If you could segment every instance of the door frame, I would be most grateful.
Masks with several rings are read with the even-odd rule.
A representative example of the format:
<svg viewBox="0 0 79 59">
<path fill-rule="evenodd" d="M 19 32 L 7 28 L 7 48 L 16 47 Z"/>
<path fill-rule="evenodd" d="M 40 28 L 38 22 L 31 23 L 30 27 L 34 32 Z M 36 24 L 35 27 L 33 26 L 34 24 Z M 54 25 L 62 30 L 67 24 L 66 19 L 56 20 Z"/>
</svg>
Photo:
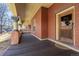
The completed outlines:
<svg viewBox="0 0 79 59">
<path fill-rule="evenodd" d="M 59 24 L 59 19 L 58 19 L 60 14 L 64 13 L 65 12 L 69 12 L 67 11 L 73 10 L 72 15 L 73 13 L 73 19 L 72 17 L 73 21 L 73 42 L 75 45 L 75 6 L 72 6 L 56 14 L 56 40 L 59 40 L 59 26 L 60 22 Z"/>
</svg>

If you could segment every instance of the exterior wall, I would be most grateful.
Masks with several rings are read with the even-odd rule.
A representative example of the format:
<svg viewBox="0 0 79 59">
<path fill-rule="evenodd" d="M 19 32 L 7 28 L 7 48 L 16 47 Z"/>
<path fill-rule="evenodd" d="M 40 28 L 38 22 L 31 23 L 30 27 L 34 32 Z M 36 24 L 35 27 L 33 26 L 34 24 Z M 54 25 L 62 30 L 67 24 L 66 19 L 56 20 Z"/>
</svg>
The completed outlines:
<svg viewBox="0 0 79 59">
<path fill-rule="evenodd" d="M 53 4 L 51 7 L 50 6 L 48 10 L 44 8 L 40 8 L 37 13 L 35 14 L 35 16 L 33 17 L 33 20 L 35 20 L 36 23 L 36 26 L 35 26 L 35 32 L 33 34 L 34 34 L 40 38 L 45 38 L 48 37 L 48 38 L 56 39 L 56 15 L 59 12 L 63 11 L 64 10 L 72 6 L 75 6 L 76 8 L 75 8 L 75 28 L 74 29 L 75 29 L 75 39 L 74 42 L 75 42 L 75 45 L 76 47 L 79 47 L 79 27 L 78 26 L 79 25 L 79 16 L 78 15 L 79 15 L 79 4 L 72 4 L 70 3 L 69 4 L 67 3 L 67 4 L 66 3 L 55 3 L 55 4 Z M 47 14 L 49 15 L 47 16 Z M 49 12 L 47 13 L 47 12 Z M 64 13 L 63 13 L 64 14 Z M 48 19 L 48 20 L 47 20 Z M 47 29 L 48 28 L 48 29 Z M 47 30 L 46 29 L 47 29 Z"/>
<path fill-rule="evenodd" d="M 35 28 L 35 32 L 32 34 L 34 34 L 40 38 L 47 38 L 48 34 L 48 14 L 47 10 L 48 12 L 47 8 L 41 7 L 38 11 L 33 18 L 34 21 L 35 19 L 35 26 L 36 24 Z"/>
<path fill-rule="evenodd" d="M 64 3 L 56 3 L 58 4 L 53 4 L 48 10 L 48 37 L 54 39 L 56 39 L 56 15 L 57 13 L 62 11 L 63 10 L 72 6 L 73 6 L 77 7 L 75 9 L 75 29 L 74 27 L 75 31 L 75 40 L 74 40 L 76 48 L 77 47 L 79 47 L 79 26 L 78 28 L 79 24 L 79 4 L 77 3 L 78 4 L 74 4 L 68 3 L 70 4 L 66 3 L 68 4 Z"/>
<path fill-rule="evenodd" d="M 58 4 L 53 4 L 48 10 L 48 37 L 50 38 L 57 39 L 55 38 L 56 36 L 56 15 L 59 11 L 60 12 L 65 9 L 74 5 L 75 4 L 71 4 L 61 3 L 56 3 Z"/>
<path fill-rule="evenodd" d="M 33 18 L 33 19 L 35 22 L 35 31 L 33 32 L 32 33 L 37 36 L 40 37 L 41 37 L 41 9 L 38 10 L 38 11 Z"/>
<path fill-rule="evenodd" d="M 75 4 L 76 8 L 75 9 L 75 46 L 79 47 L 79 4 Z"/>
<path fill-rule="evenodd" d="M 42 19 L 41 20 L 42 24 L 41 27 L 42 25 L 41 31 L 42 29 L 42 38 L 47 38 L 48 36 L 48 9 L 47 8 L 43 8 L 42 6 L 42 17 L 41 15 Z"/>
</svg>

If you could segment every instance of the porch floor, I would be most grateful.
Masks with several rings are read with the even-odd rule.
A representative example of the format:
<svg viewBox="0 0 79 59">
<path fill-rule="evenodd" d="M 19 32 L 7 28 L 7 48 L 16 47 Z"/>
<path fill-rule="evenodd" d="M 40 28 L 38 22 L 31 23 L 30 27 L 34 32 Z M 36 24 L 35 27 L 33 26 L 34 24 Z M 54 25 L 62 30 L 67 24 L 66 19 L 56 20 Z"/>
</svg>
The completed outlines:
<svg viewBox="0 0 79 59">
<path fill-rule="evenodd" d="M 55 47 L 54 43 L 51 42 L 47 40 L 41 41 L 36 38 L 30 34 L 26 33 L 25 32 L 22 36 L 21 41 L 21 43 L 17 45 L 13 45 L 9 47 L 5 53 L 4 52 L 3 56 L 69 56 L 75 51 L 70 50 L 66 50 L 60 49 L 56 47 Z"/>
</svg>

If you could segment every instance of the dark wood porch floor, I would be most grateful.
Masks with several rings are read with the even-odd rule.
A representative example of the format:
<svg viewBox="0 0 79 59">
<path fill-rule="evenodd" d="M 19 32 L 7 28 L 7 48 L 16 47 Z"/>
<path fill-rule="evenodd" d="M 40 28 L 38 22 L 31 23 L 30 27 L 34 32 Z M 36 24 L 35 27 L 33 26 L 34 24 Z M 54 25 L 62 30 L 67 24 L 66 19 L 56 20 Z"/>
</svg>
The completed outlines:
<svg viewBox="0 0 79 59">
<path fill-rule="evenodd" d="M 25 33 L 25 34 L 22 35 L 22 39 L 20 44 L 16 45 L 10 46 L 7 51 L 2 55 L 7 56 L 70 56 L 73 51 L 71 50 L 63 50 L 58 48 L 53 45 L 55 44 L 47 40 L 43 41 L 41 41 L 36 38 L 30 34 Z"/>
</svg>

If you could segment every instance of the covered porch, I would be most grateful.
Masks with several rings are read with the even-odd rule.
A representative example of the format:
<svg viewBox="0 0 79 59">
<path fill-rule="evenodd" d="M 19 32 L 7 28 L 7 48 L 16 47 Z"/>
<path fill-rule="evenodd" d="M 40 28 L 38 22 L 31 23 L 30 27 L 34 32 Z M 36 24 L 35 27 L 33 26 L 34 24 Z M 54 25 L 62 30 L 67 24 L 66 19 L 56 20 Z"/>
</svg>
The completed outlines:
<svg viewBox="0 0 79 59">
<path fill-rule="evenodd" d="M 6 46 L 5 47 L 3 51 L 3 52 L 0 53 L 3 56 L 66 56 L 79 55 L 79 41 L 78 37 L 79 39 L 78 33 L 79 33 L 78 29 L 79 31 L 78 22 L 78 13 L 77 13 L 79 10 L 78 8 L 79 4 L 71 3 L 73 4 L 69 3 L 68 4 L 62 3 L 59 4 L 55 3 L 35 3 L 37 4 L 29 3 L 30 4 L 26 3 L 13 3 L 8 5 L 10 9 L 11 13 L 12 11 L 13 16 L 12 16 L 15 22 L 10 25 L 13 25 L 12 31 L 7 33 L 9 33 L 9 34 L 1 36 L 2 40 L 1 38 L 1 41 L 7 44 L 2 44 Z M 64 17 L 68 17 L 63 21 L 60 19 L 63 18 L 64 20 Z M 61 24 L 62 24 L 63 22 L 64 26 L 60 25 Z M 71 24 L 70 22 L 71 19 Z M 73 19 L 73 23 L 72 21 Z M 63 39 L 62 37 L 63 35 Z M 4 36 L 4 40 L 3 38 Z M 71 16 L 68 16 L 69 15 Z M 60 26 L 62 27 L 59 27 Z M 7 39 L 9 40 L 6 40 Z"/>
</svg>

